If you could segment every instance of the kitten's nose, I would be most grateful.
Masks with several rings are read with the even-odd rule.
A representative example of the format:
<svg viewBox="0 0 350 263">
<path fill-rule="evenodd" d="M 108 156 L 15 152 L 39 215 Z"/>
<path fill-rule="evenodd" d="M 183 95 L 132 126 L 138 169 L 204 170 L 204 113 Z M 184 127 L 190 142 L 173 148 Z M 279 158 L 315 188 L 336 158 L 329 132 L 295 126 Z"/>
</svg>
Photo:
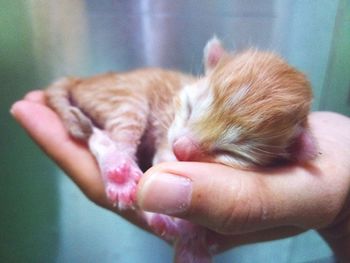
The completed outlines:
<svg viewBox="0 0 350 263">
<path fill-rule="evenodd" d="M 173 151 L 176 157 L 179 161 L 192 161 L 196 160 L 200 157 L 201 153 L 201 151 L 199 146 L 197 142 L 192 138 L 186 135 L 182 135 L 174 140 L 172 147 L 173 147 Z"/>
</svg>

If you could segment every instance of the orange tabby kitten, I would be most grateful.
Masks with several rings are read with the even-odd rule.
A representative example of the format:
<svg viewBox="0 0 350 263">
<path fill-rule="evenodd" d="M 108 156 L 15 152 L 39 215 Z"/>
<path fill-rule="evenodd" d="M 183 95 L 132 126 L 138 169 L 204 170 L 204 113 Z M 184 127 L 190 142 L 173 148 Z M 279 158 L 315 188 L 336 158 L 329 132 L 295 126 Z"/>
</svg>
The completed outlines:
<svg viewBox="0 0 350 263">
<path fill-rule="evenodd" d="M 307 118 L 312 98 L 312 94 L 309 82 L 303 74 L 290 66 L 279 57 L 271 53 L 249 50 L 235 54 L 230 54 L 225 51 L 218 40 L 215 38 L 208 42 L 204 52 L 205 76 L 198 78 L 177 72 L 159 69 L 144 69 L 123 73 L 110 73 L 84 79 L 74 78 L 64 78 L 54 83 L 46 90 L 47 102 L 61 117 L 70 134 L 75 138 L 87 141 L 98 162 L 105 185 L 108 198 L 121 209 L 134 209 L 136 185 L 142 173 L 140 167 L 145 169 L 151 165 L 163 161 L 178 160 L 219 162 L 227 165 L 246 168 L 273 165 L 280 160 L 299 161 L 306 161 L 314 157 L 316 149 L 308 128 Z M 206 230 L 183 220 L 156 214 L 140 212 L 155 232 L 170 241 L 176 240 L 176 262 L 209 262 L 211 257 L 205 235 Z"/>
</svg>

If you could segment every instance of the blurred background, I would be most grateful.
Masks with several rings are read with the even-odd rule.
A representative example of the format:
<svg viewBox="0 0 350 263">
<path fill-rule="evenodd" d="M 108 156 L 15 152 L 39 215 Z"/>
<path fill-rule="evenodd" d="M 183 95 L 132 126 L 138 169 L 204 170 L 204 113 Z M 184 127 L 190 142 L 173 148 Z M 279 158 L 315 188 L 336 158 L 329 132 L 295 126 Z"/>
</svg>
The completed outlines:
<svg viewBox="0 0 350 263">
<path fill-rule="evenodd" d="M 172 250 L 160 240 L 125 222 L 117 216 L 90 203 L 69 179 L 48 159 L 11 118 L 8 112 L 11 104 L 30 90 L 44 87 L 54 79 L 63 75 L 76 75 L 85 76 L 106 71 L 126 70 L 146 66 L 159 66 L 178 69 L 196 74 L 202 73 L 202 50 L 207 40 L 215 34 L 221 39 L 227 48 L 234 50 L 252 46 L 278 52 L 292 64 L 307 74 L 312 82 L 315 96 L 313 110 L 331 110 L 350 116 L 350 5 L 348 0 L 264 0 L 189 0 L 168 1 L 164 0 L 106 0 L 102 1 L 80 0 L 43 1 L 39 0 L 0 0 L 0 81 L 1 159 L 0 192 L 1 207 L 0 218 L 0 262 L 144 262 L 171 262 Z M 315 232 L 311 231 L 304 234 L 283 240 L 240 247 L 215 257 L 215 262 L 277 262 L 281 263 L 302 262 L 330 262 L 331 252 L 327 246 Z"/>
</svg>

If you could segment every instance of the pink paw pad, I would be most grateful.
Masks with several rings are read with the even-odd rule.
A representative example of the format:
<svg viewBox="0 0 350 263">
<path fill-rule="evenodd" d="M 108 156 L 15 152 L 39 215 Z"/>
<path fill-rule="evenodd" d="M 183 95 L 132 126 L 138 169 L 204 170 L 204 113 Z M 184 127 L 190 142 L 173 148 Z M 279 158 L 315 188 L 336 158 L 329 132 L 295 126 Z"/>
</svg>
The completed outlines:
<svg viewBox="0 0 350 263">
<path fill-rule="evenodd" d="M 121 165 L 114 170 L 111 170 L 107 172 L 107 177 L 108 181 L 118 184 L 122 185 L 126 183 L 131 179 L 132 179 L 130 175 L 130 165 L 126 163 L 125 163 Z"/>
<path fill-rule="evenodd" d="M 109 200 L 116 206 L 120 209 L 130 209 L 134 208 L 134 204 L 136 200 L 136 190 L 137 184 L 142 174 L 142 173 L 134 161 L 130 159 L 127 159 L 121 162 L 121 159 L 125 159 L 125 157 L 119 157 L 113 162 L 109 159 L 103 172 L 103 176 L 105 181 L 106 187 L 106 193 Z"/>
</svg>

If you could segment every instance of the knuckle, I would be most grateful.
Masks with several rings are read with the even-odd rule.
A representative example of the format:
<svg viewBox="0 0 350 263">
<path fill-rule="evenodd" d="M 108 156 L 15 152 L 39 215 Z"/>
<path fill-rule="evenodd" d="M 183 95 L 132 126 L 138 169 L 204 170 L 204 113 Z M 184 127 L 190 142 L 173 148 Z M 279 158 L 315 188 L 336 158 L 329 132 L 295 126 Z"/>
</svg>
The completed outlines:
<svg viewBox="0 0 350 263">
<path fill-rule="evenodd" d="M 254 230 L 260 226 L 262 221 L 266 220 L 269 215 L 264 197 L 264 188 L 260 181 L 255 178 L 252 180 L 246 180 L 231 188 L 228 195 L 230 199 L 229 199 L 225 208 L 222 213 L 222 220 L 215 230 L 216 231 L 223 234 L 235 234 Z"/>
</svg>

